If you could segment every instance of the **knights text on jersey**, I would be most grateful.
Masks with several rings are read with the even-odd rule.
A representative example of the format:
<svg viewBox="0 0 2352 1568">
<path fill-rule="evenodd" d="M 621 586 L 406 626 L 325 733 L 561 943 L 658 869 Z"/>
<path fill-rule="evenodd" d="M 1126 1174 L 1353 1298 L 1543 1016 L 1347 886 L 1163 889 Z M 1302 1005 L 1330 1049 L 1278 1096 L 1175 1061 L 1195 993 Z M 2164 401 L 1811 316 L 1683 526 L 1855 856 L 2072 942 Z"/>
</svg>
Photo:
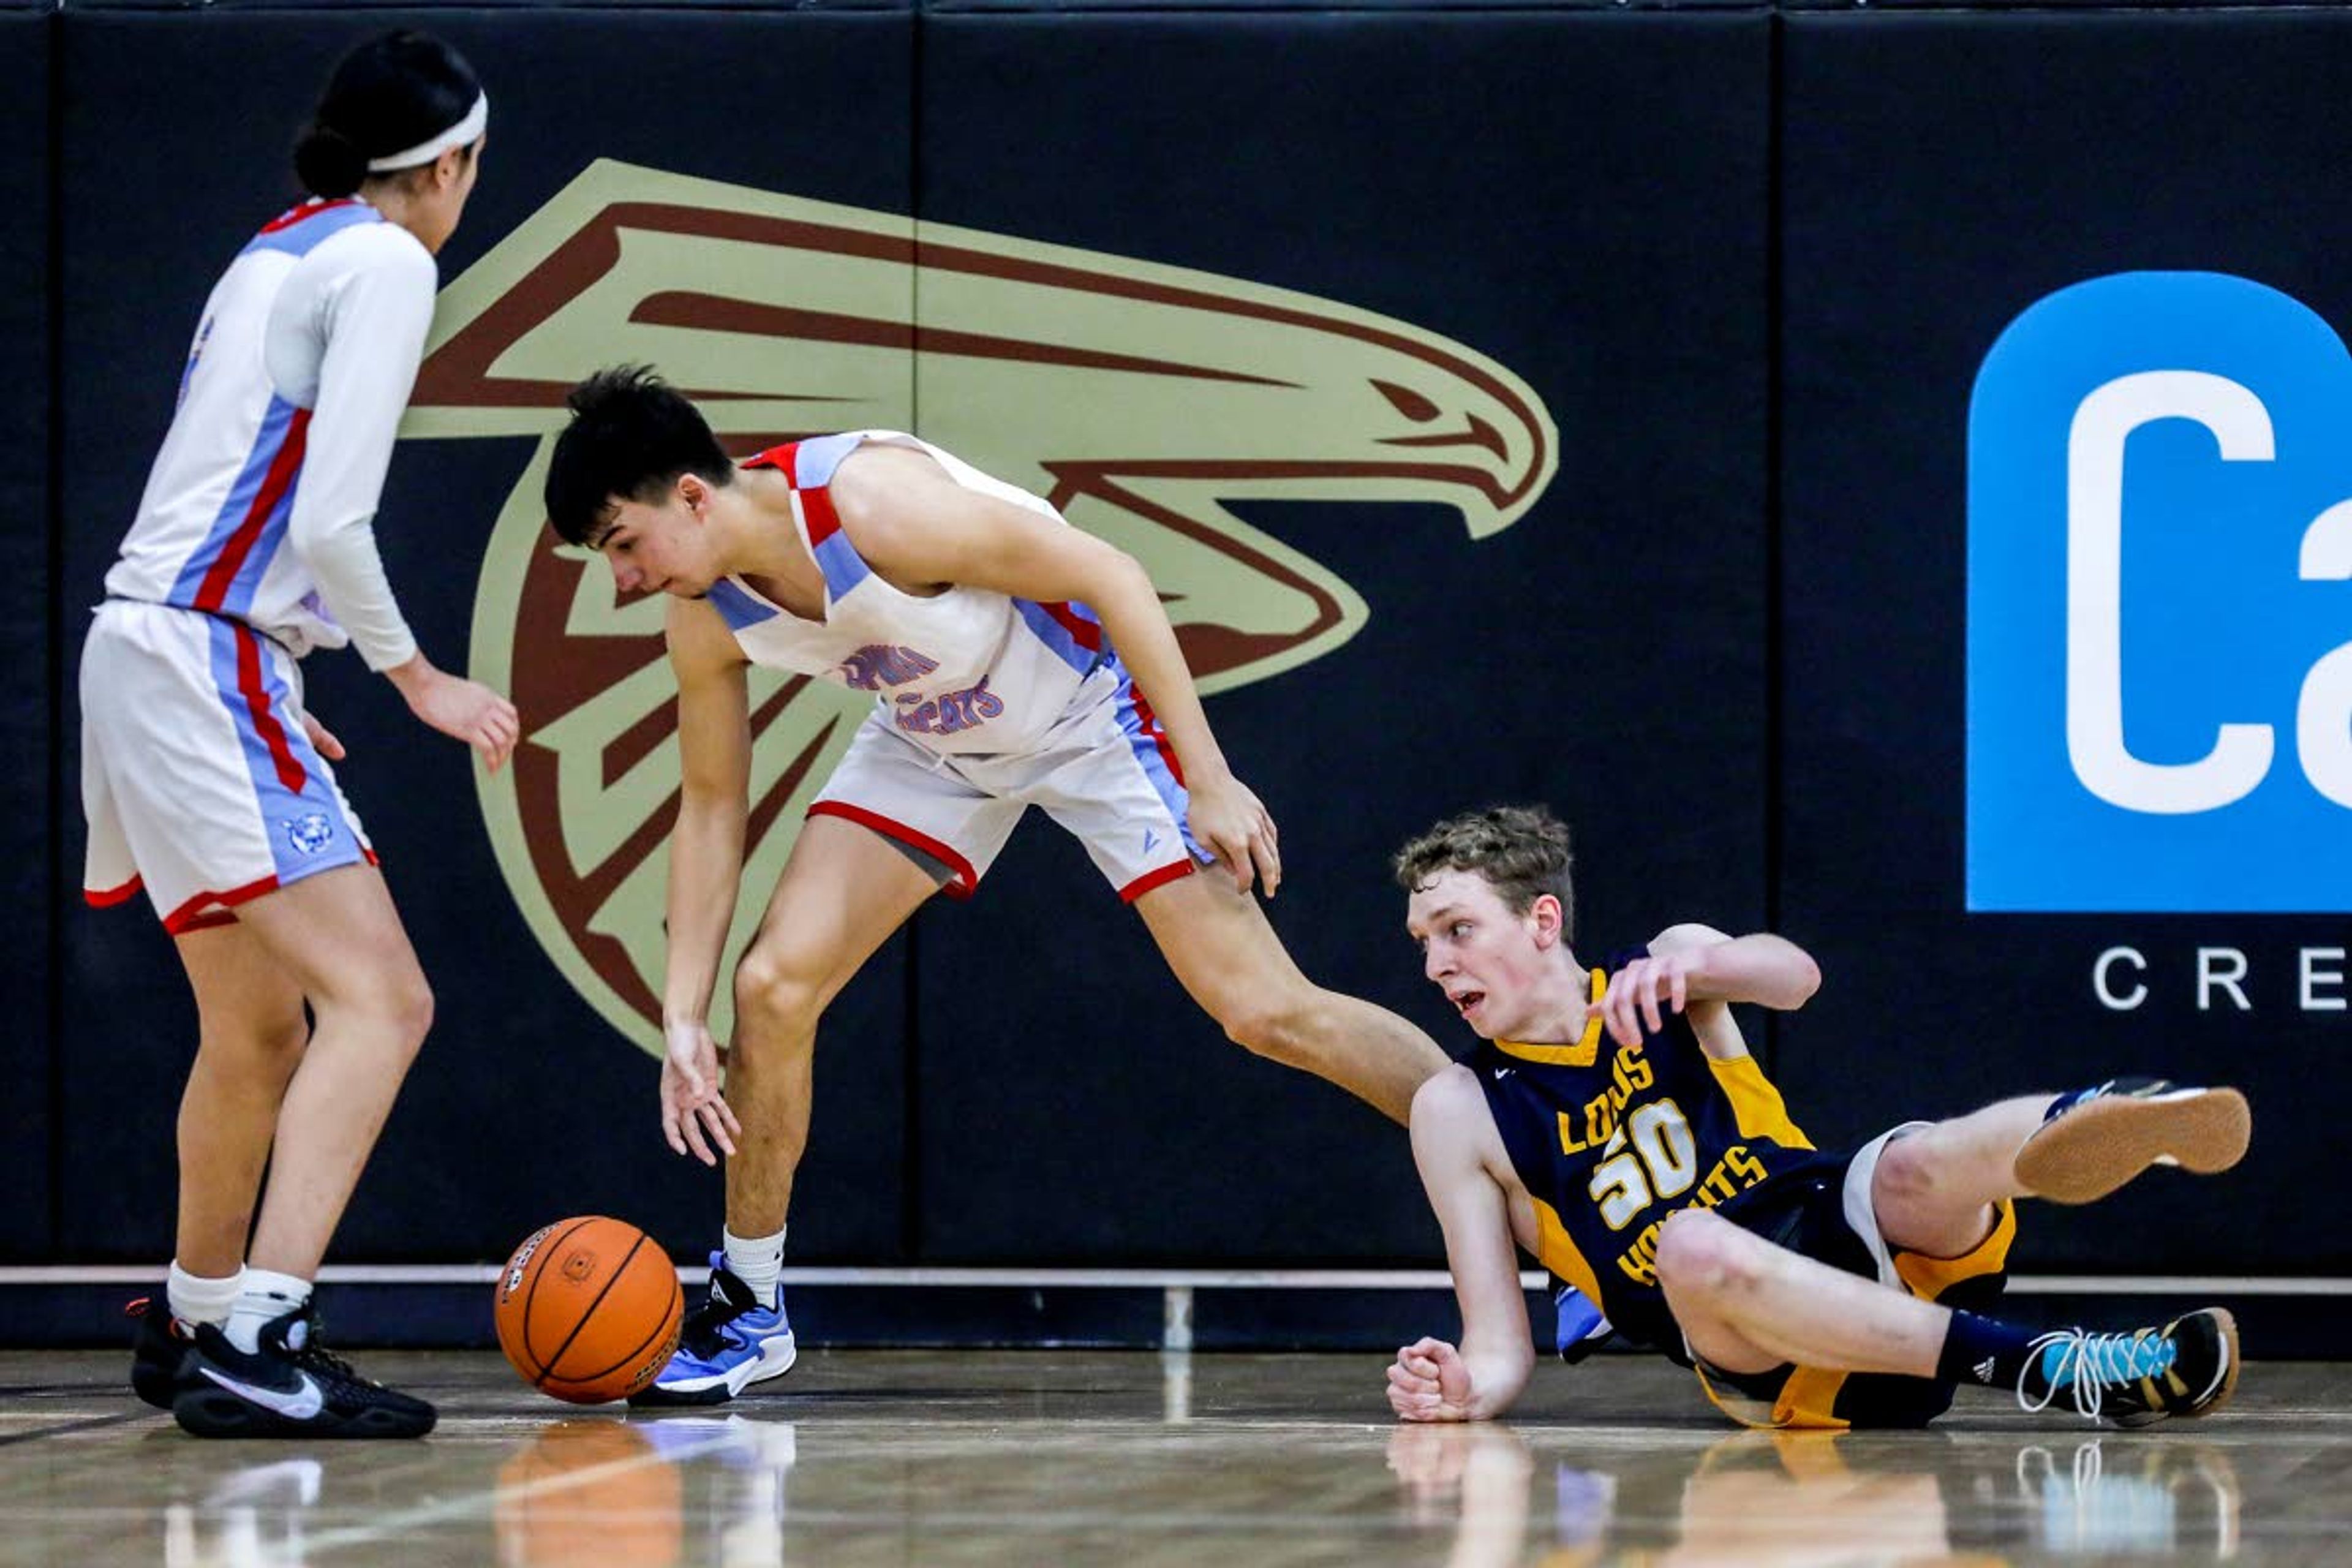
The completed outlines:
<svg viewBox="0 0 2352 1568">
<path fill-rule="evenodd" d="M 1466 1060 L 1479 1079 L 1516 1171 L 1533 1201 L 1538 1226 L 1538 1258 L 1551 1272 L 1599 1301 L 1611 1323 L 1635 1342 L 1674 1351 L 1681 1343 L 1655 1276 L 1656 1241 L 1664 1220 L 1679 1208 L 1717 1205 L 1811 1157 L 1811 1144 L 1791 1121 L 1780 1094 L 1751 1057 L 1719 1062 L 1706 1055 L 1684 1016 L 1667 1014 L 1664 1029 L 1625 1047 L 1609 1038 L 1595 1010 L 1580 1040 L 1561 1046 L 1486 1041 Z M 1592 971 L 1591 996 L 1599 1002 L 1611 971 Z"/>
<path fill-rule="evenodd" d="M 824 577 L 825 611 L 822 622 L 796 616 L 764 598 L 739 577 L 723 578 L 708 596 L 751 662 L 817 676 L 874 694 L 882 718 L 908 741 L 936 753 L 999 754 L 1029 750 L 1063 717 L 1087 677 L 1117 658 L 1093 610 L 1079 603 L 1034 603 L 989 590 L 958 585 L 929 596 L 903 593 L 868 567 L 841 527 L 828 489 L 838 464 L 865 442 L 923 450 L 962 486 L 1062 521 L 1045 501 L 972 468 L 940 449 L 895 431 L 858 431 L 803 440 L 760 454 L 743 466 L 775 470 L 791 483 L 794 522 Z"/>
</svg>

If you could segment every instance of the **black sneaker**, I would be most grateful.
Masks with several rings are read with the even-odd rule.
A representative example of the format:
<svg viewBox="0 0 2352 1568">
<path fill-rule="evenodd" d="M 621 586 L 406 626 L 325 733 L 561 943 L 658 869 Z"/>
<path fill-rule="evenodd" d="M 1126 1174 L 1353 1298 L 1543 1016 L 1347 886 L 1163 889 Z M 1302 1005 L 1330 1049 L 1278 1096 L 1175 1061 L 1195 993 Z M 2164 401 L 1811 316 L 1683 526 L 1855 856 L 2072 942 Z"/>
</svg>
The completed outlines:
<svg viewBox="0 0 2352 1568">
<path fill-rule="evenodd" d="M 2060 1098 L 2049 1109 L 2041 1126 L 2022 1142 L 2012 1164 L 2019 1184 L 2037 1196 L 2063 1204 L 2084 1204 L 2104 1197 L 2156 1164 L 2175 1165 L 2200 1173 L 2214 1173 L 2237 1164 L 2251 1141 L 2251 1112 L 2243 1094 L 2234 1089 L 2178 1086 L 2156 1078 L 2116 1079 Z"/>
<path fill-rule="evenodd" d="M 254 1354 L 240 1352 L 217 1327 L 198 1324 L 172 1407 L 178 1426 L 194 1436 L 217 1437 L 410 1437 L 426 1435 L 436 1425 L 436 1413 L 429 1404 L 369 1381 L 319 1343 L 313 1309 L 307 1303 L 262 1326 Z"/>
<path fill-rule="evenodd" d="M 2114 1334 L 2066 1331 L 2041 1336 L 2020 1380 L 2017 1396 L 2022 1408 L 2038 1412 L 2052 1404 L 2061 1390 L 2070 1390 L 2076 1411 L 2087 1417 L 2135 1427 L 2168 1417 L 2199 1418 L 2221 1409 L 2234 1392 L 2240 1366 L 2238 1331 L 2231 1313 L 2217 1307 L 2190 1313 L 2162 1326 Z"/>
<path fill-rule="evenodd" d="M 135 1394 L 146 1404 L 165 1411 L 173 1407 L 178 1376 L 194 1339 L 188 1327 L 171 1313 L 163 1297 L 142 1298 L 128 1302 L 124 1312 L 134 1320 L 131 1383 Z"/>
</svg>

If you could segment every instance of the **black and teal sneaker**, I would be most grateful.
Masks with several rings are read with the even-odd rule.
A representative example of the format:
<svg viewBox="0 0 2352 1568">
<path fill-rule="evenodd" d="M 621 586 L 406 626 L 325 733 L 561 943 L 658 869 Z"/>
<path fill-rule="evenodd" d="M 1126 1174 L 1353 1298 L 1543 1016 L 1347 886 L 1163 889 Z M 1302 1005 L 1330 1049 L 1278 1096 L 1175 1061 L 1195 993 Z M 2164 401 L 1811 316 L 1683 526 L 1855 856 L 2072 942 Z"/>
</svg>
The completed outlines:
<svg viewBox="0 0 2352 1568">
<path fill-rule="evenodd" d="M 2019 1403 L 2030 1412 L 2045 1409 L 2064 1391 L 2082 1415 L 2132 1427 L 2171 1417 L 2200 1418 L 2223 1408 L 2234 1391 L 2241 1364 L 2237 1327 L 2230 1311 L 2216 1308 L 2189 1313 L 2162 1326 L 2111 1334 L 2064 1331 L 2040 1337 L 2018 1384 Z"/>
</svg>

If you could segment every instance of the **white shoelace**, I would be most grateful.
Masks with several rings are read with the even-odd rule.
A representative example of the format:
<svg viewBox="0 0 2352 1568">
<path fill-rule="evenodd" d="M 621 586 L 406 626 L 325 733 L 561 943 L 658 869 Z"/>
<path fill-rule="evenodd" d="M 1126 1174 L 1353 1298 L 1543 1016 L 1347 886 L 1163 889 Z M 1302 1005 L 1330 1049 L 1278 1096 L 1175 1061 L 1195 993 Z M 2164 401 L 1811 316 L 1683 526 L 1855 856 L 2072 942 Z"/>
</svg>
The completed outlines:
<svg viewBox="0 0 2352 1568">
<path fill-rule="evenodd" d="M 2026 1373 L 2020 1379 L 2016 1394 L 2021 1409 L 2036 1413 L 2051 1405 L 2062 1385 L 2071 1387 L 2076 1410 L 2086 1418 L 2096 1419 L 2102 1414 L 2105 1385 L 2152 1375 L 2168 1367 L 2170 1343 L 2153 1334 L 2092 1334 L 2077 1329 L 2048 1332 L 2032 1342 Z M 2042 1364 L 2046 1346 L 2063 1346 L 2039 1397 L 2028 1394 L 2027 1386 L 2033 1369 Z"/>
</svg>

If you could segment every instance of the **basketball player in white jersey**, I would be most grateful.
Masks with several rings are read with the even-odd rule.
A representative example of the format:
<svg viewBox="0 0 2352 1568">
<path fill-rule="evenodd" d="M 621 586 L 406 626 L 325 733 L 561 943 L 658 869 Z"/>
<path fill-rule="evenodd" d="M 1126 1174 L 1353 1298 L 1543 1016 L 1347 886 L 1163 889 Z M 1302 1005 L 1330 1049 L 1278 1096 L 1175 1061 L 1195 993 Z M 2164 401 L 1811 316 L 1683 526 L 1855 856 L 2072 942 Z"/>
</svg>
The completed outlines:
<svg viewBox="0 0 2352 1568">
<path fill-rule="evenodd" d="M 727 1225 L 708 1303 L 689 1318 L 679 1352 L 639 1403 L 714 1404 L 788 1369 L 796 1352 L 776 1286 L 793 1179 L 808 1135 L 814 1036 L 822 1012 L 864 961 L 937 889 L 968 897 L 1030 805 L 1070 829 L 1121 898 L 1133 904 L 1186 991 L 1245 1048 L 1328 1078 L 1402 1121 L 1417 1087 L 1446 1062 L 1425 1035 L 1383 1009 L 1316 987 L 1296 967 L 1250 893 L 1254 881 L 1272 895 L 1282 875 L 1275 823 L 1222 756 L 1153 584 L 1134 559 L 1065 522 L 1048 504 L 907 435 L 872 430 L 808 439 L 732 464 L 695 407 L 647 371 L 619 369 L 582 383 L 551 460 L 546 498 L 556 531 L 606 555 L 621 590 L 668 593 L 667 638 L 678 690 L 683 795 L 670 852 L 661 1120 L 671 1147 L 711 1163 L 727 1153 Z M 813 808 L 732 983 L 736 1021 L 724 1099 L 707 1018 L 741 873 L 751 749 L 744 668 L 752 662 L 824 677 L 876 694 L 875 707 Z"/>
<path fill-rule="evenodd" d="M 457 226 L 477 176 L 488 103 L 468 64 L 437 39 L 400 32 L 361 45 L 337 66 L 294 157 L 310 199 L 265 226 L 232 261 L 209 297 L 183 371 L 180 402 L 86 641 L 80 673 L 88 900 L 103 907 L 143 890 L 174 942 L 198 1004 L 202 1038 L 180 1107 L 178 1225 L 165 1312 L 147 1309 L 134 1347 L 133 1388 L 198 1436 L 419 1436 L 434 1425 L 432 1406 L 363 1380 L 318 1344 L 309 1296 L 320 1261 L 431 1017 L 433 1000 L 361 826 L 329 766 L 344 750 L 304 707 L 298 659 L 313 649 L 352 646 L 399 689 L 418 719 L 500 766 L 518 737 L 515 709 L 488 688 L 439 670 L 420 652 L 386 581 L 372 525 L 433 310 L 436 253 Z"/>
</svg>

